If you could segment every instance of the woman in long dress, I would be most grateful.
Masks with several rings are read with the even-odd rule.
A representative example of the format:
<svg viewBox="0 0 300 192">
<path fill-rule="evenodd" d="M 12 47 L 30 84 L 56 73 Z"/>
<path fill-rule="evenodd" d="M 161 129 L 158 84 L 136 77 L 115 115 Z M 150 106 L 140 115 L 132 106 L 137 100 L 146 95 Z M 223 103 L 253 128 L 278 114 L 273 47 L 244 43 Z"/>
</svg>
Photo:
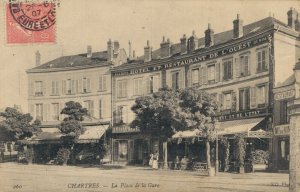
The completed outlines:
<svg viewBox="0 0 300 192">
<path fill-rule="evenodd" d="M 153 156 L 153 163 L 152 168 L 154 169 L 158 169 L 158 159 L 159 157 L 158 152 L 155 152 Z"/>
<path fill-rule="evenodd" d="M 150 154 L 149 165 L 151 167 L 153 167 L 153 157 L 154 157 L 153 153 Z"/>
</svg>

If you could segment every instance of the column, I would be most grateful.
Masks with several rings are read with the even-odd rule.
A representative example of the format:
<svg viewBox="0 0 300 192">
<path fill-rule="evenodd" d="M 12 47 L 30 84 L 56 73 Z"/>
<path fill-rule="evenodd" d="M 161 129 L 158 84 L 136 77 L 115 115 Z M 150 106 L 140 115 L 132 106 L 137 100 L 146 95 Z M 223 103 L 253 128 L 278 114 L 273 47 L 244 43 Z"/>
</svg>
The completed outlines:
<svg viewBox="0 0 300 192">
<path fill-rule="evenodd" d="M 293 103 L 289 106 L 290 124 L 290 157 L 289 176 L 289 191 L 292 192 L 296 192 L 300 191 L 300 98 L 296 99 L 295 99 Z"/>
</svg>

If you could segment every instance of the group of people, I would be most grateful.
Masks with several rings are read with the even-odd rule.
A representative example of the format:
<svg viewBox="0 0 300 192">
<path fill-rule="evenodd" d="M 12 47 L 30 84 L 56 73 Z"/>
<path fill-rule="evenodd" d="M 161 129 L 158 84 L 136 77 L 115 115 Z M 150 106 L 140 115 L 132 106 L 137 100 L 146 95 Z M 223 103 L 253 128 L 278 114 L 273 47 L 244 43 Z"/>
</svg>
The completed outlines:
<svg viewBox="0 0 300 192">
<path fill-rule="evenodd" d="M 151 167 L 154 169 L 158 169 L 158 163 L 159 155 L 157 151 L 153 154 L 153 153 L 150 154 L 149 165 Z"/>
</svg>

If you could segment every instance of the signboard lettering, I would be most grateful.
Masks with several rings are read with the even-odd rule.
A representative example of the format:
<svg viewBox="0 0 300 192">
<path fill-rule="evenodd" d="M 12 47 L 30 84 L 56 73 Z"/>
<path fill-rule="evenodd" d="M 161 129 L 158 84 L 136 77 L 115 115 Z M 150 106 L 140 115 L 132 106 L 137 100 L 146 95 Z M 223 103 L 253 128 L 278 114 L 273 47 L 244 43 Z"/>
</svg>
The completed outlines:
<svg viewBox="0 0 300 192">
<path fill-rule="evenodd" d="M 290 133 L 290 128 L 289 124 L 284 124 L 286 125 L 279 125 L 274 127 L 274 135 L 289 135 Z"/>
<path fill-rule="evenodd" d="M 295 91 L 293 90 L 289 90 L 287 91 L 286 91 L 278 93 L 275 94 L 274 97 L 275 100 L 281 100 L 293 97 L 295 96 Z"/>
</svg>

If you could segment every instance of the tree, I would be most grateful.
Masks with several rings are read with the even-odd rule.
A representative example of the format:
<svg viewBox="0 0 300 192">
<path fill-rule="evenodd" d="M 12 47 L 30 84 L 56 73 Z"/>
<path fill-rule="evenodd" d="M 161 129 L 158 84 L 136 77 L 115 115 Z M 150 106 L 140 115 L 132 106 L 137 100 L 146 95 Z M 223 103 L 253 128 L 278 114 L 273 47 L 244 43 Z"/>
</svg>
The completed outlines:
<svg viewBox="0 0 300 192">
<path fill-rule="evenodd" d="M 39 125 L 42 123 L 38 120 L 33 121 L 33 118 L 29 113 L 23 114 L 16 109 L 15 108 L 7 107 L 4 112 L 1 112 L 0 115 L 4 120 L 0 123 L 0 131 L 2 136 L 3 134 L 7 141 L 14 141 L 23 139 L 27 137 L 31 137 L 35 132 L 39 132 L 40 130 Z"/>
<path fill-rule="evenodd" d="M 67 149 L 71 152 L 69 153 L 65 153 L 65 157 L 67 155 L 66 159 L 69 159 L 69 155 L 72 154 L 72 151 L 76 141 L 81 134 L 85 132 L 84 128 L 80 122 L 84 120 L 84 116 L 87 115 L 87 109 L 82 107 L 80 103 L 72 101 L 70 101 L 65 104 L 65 108 L 62 109 L 61 114 L 63 114 L 67 115 L 58 127 L 63 134 L 64 134 L 61 138 L 63 139 L 65 147 L 62 151 L 66 151 L 64 150 Z M 65 161 L 64 166 L 66 162 L 67 161 Z"/>
<path fill-rule="evenodd" d="M 140 128 L 142 132 L 147 132 L 152 134 L 158 134 L 163 141 L 167 141 L 176 131 L 185 130 L 191 130 L 198 129 L 202 136 L 206 138 L 206 147 L 208 168 L 210 169 L 211 165 L 210 160 L 210 146 L 209 142 L 215 139 L 215 132 L 212 115 L 213 116 L 217 108 L 217 103 L 212 99 L 210 95 L 195 88 L 188 88 L 181 90 L 174 90 L 167 88 L 162 88 L 157 92 L 152 94 L 152 95 L 140 97 L 135 100 L 135 104 L 133 105 L 132 110 L 136 115 L 136 117 L 131 126 L 136 126 Z"/>
<path fill-rule="evenodd" d="M 210 142 L 216 139 L 216 132 L 214 124 L 214 116 L 216 111 L 218 107 L 217 102 L 207 93 L 203 91 L 199 90 L 195 88 L 186 88 L 180 92 L 180 104 L 179 102 L 180 109 L 177 114 L 183 127 L 189 130 L 195 130 L 195 129 L 199 130 L 199 136 L 205 137 L 206 149 L 206 157 L 209 174 L 211 173 L 210 145 Z"/>
</svg>

